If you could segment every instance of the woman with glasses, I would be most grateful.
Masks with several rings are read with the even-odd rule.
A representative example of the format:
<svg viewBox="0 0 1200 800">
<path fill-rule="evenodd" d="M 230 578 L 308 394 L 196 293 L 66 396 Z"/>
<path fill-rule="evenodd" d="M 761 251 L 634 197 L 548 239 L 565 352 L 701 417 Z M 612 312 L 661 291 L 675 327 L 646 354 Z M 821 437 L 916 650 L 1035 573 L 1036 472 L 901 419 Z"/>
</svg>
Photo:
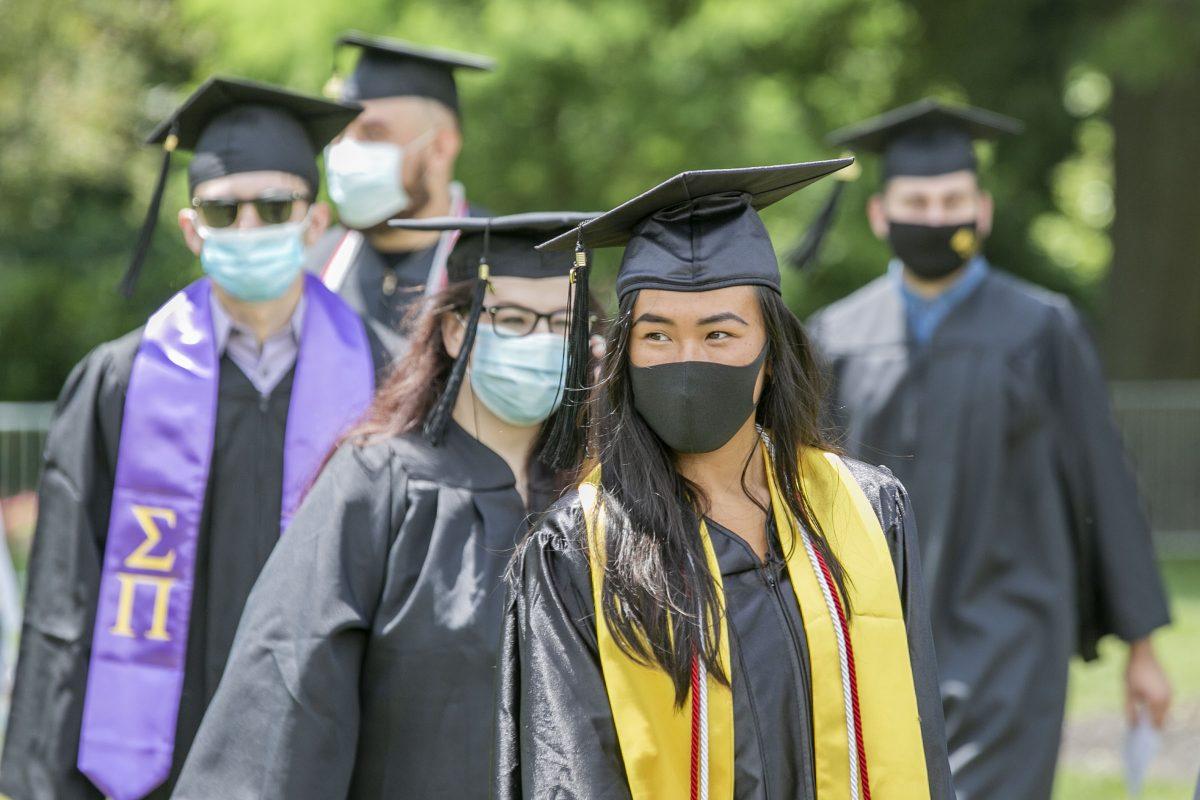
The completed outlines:
<svg viewBox="0 0 1200 800">
<path fill-rule="evenodd" d="M 312 201 L 318 190 L 317 152 L 358 112 L 356 108 L 232 78 L 206 82 L 151 138 L 168 150 L 192 151 L 188 174 L 192 205 L 179 213 L 180 228 L 206 275 L 174 295 L 135 332 L 99 346 L 74 370 L 62 392 L 48 438 L 37 528 L 29 568 L 29 592 L 0 788 L 12 798 L 168 798 L 204 712 L 221 677 L 246 598 L 326 452 L 371 403 L 375 374 L 386 362 L 383 348 L 354 310 L 302 269 L 306 245 L 321 234 L 329 209 Z M 131 289 L 159 212 L 155 201 L 125 288 Z"/>
<path fill-rule="evenodd" d="M 409 348 L 362 424 L 331 457 L 254 589 L 235 643 L 229 669 L 202 726 L 174 797 L 195 800 L 214 798 L 487 798 L 489 791 L 488 757 L 503 596 L 502 573 L 532 514 L 544 510 L 558 495 L 555 476 L 538 457 L 542 433 L 561 402 L 572 256 L 536 253 L 534 244 L 590 217 L 580 214 L 527 214 L 508 218 L 411 220 L 405 226 L 463 231 L 448 261 L 450 284 L 430 300 L 410 329 Z"/>
</svg>

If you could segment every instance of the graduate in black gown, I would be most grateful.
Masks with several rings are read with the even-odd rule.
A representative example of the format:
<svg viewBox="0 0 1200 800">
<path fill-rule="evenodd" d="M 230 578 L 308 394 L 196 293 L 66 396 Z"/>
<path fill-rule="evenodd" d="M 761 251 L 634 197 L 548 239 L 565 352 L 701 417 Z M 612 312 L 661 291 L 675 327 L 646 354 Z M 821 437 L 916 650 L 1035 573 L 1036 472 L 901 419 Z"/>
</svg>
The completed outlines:
<svg viewBox="0 0 1200 800">
<path fill-rule="evenodd" d="M 245 599 L 324 452 L 370 401 L 375 372 L 386 364 L 385 350 L 357 314 L 303 270 L 303 247 L 322 232 L 330 210 L 313 200 L 319 187 L 315 156 L 358 109 L 241 80 L 212 78 L 156 131 L 150 141 L 195 153 L 188 170 L 191 205 L 179 213 L 186 244 L 199 256 L 206 276 L 171 299 L 144 327 L 96 348 L 73 370 L 61 393 L 46 444 L 19 662 L 0 779 L 2 791 L 19 800 L 167 797 L 221 675 Z M 135 277 L 158 210 L 155 200 L 131 275 Z"/>
<path fill-rule="evenodd" d="M 481 56 L 419 46 L 393 39 L 350 32 L 338 36 L 334 48 L 353 47 L 362 52 L 353 72 L 344 82 L 332 78 L 331 86 L 344 101 L 361 103 L 365 110 L 327 150 L 326 165 L 330 194 L 342 224 L 331 227 L 311 253 L 309 267 L 360 312 L 393 330 L 399 329 L 409 308 L 421 297 L 431 279 L 435 290 L 445 284 L 445 262 L 457 232 L 388 228 L 389 218 L 480 215 L 484 212 L 468 204 L 463 185 L 454 180 L 454 166 L 462 145 L 461 112 L 454 72 L 491 70 L 494 62 Z"/>
<path fill-rule="evenodd" d="M 1100 362 L 1079 314 L 1066 299 L 991 267 L 980 249 L 993 221 L 991 199 L 979 186 L 972 139 L 1017 131 L 1016 121 L 977 109 L 948 107 L 927 99 L 834 135 L 835 142 L 882 155 L 884 184 L 868 206 L 872 228 L 894 253 L 886 274 L 814 316 L 810 327 L 834 373 L 832 412 L 850 454 L 886 464 L 908 487 L 921 527 L 921 551 L 932 617 L 952 766 L 959 798 L 1047 799 L 1051 793 L 1072 652 L 1094 659 L 1098 639 L 1112 633 L 1130 644 L 1125 694 L 1131 713 L 1146 712 L 1160 726 L 1169 701 L 1170 687 L 1153 653 L 1151 633 L 1169 621 L 1166 600 L 1135 483 L 1113 419 Z"/>
<path fill-rule="evenodd" d="M 334 453 L 254 589 L 234 645 L 230 668 L 207 714 L 174 797 L 191 799 L 486 798 L 490 787 L 488 757 L 503 593 L 502 572 L 531 515 L 545 510 L 557 495 L 556 478 L 536 456 L 540 434 L 561 399 L 571 255 L 536 253 L 534 244 L 588 216 L 558 213 L 415 222 L 438 229 L 467 227 L 449 260 L 450 285 L 433 298 L 413 327 L 409 350 L 378 397 L 366 424 Z"/>
<path fill-rule="evenodd" d="M 802 327 L 780 298 L 777 259 L 757 210 L 850 163 L 843 161 L 683 173 L 545 247 L 626 245 L 617 283 L 620 308 L 609 332 L 602 375 L 586 406 L 572 402 L 570 424 L 555 430 L 547 453 L 569 462 L 587 445 L 586 477 L 532 532 L 515 557 L 504 623 L 495 749 L 497 798 L 708 798 L 775 800 L 822 797 L 951 798 L 936 677 L 911 510 L 904 489 L 888 471 L 835 456 L 819 432 L 820 372 Z M 587 378 L 572 362 L 572 381 Z M 572 334 L 574 359 L 583 340 Z"/>
</svg>

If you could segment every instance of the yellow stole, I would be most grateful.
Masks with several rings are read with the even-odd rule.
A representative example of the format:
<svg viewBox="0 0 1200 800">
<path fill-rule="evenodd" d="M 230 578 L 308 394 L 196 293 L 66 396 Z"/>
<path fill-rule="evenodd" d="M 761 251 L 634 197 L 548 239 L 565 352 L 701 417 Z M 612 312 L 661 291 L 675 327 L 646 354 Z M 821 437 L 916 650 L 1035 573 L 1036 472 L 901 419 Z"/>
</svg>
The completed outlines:
<svg viewBox="0 0 1200 800">
<path fill-rule="evenodd" d="M 929 789 L 905 627 L 892 560 L 878 520 L 865 495 L 839 456 L 809 448 L 801 454 L 801 476 L 812 512 L 845 572 L 854 615 L 850 626 L 872 800 L 929 798 Z M 676 710 L 673 683 L 659 667 L 639 664 L 619 650 L 601 610 L 601 587 L 604 574 L 605 519 L 599 496 L 600 471 L 598 466 L 579 488 L 588 537 L 600 663 L 633 800 L 688 800 L 691 776 L 691 718 L 687 704 Z M 763 449 L 774 517 L 792 584 L 801 609 L 811 662 L 816 791 L 821 800 L 852 798 L 850 747 L 837 635 L 818 579 L 803 542 L 795 539 L 798 529 L 775 483 L 766 445 Z M 734 731 L 732 691 L 708 676 L 708 796 L 714 800 L 731 800 L 734 790 Z M 701 522 L 700 535 L 722 606 L 720 571 L 705 524 Z M 726 675 L 731 675 L 727 626 L 720 625 L 720 659 Z"/>
</svg>

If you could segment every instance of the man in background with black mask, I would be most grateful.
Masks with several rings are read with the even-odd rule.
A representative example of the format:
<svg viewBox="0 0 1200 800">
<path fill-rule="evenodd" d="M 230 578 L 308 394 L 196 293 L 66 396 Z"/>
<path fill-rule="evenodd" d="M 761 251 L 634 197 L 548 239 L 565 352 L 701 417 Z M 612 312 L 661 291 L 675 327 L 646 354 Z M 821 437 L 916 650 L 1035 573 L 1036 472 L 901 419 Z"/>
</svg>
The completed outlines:
<svg viewBox="0 0 1200 800">
<path fill-rule="evenodd" d="M 334 47 L 351 46 L 362 50 L 354 71 L 343 81 L 331 80 L 330 92 L 344 101 L 361 103 L 364 110 L 324 152 L 330 197 L 337 209 L 341 225 L 333 227 L 311 251 L 308 267 L 359 312 L 397 331 L 408 309 L 427 290 L 438 291 L 445 282 L 445 262 L 457 234 L 388 228 L 388 219 L 473 215 L 462 185 L 454 180 L 454 167 L 463 142 L 455 70 L 491 70 L 490 58 L 412 45 L 396 40 L 350 32 L 339 35 Z"/>
<path fill-rule="evenodd" d="M 923 100 L 832 135 L 833 142 L 882 156 L 884 185 L 868 204 L 873 232 L 889 244 L 894 256 L 887 274 L 815 315 L 810 327 L 832 370 L 835 385 L 831 413 L 852 456 L 888 466 L 909 490 L 921 530 L 921 544 L 954 780 L 960 800 L 1001 797 L 1017 800 L 1050 798 L 1064 709 L 1070 655 L 1095 658 L 1097 640 L 1112 633 L 1129 643 L 1125 693 L 1128 719 L 1162 727 L 1170 701 L 1170 684 L 1154 653 L 1150 634 L 1169 621 L 1166 600 L 1135 483 L 1115 426 L 1099 361 L 1081 319 L 1068 300 L 991 268 L 980 250 L 992 223 L 992 198 L 979 187 L 973 140 L 1021 130 L 1018 122 L 996 114 Z"/>
</svg>

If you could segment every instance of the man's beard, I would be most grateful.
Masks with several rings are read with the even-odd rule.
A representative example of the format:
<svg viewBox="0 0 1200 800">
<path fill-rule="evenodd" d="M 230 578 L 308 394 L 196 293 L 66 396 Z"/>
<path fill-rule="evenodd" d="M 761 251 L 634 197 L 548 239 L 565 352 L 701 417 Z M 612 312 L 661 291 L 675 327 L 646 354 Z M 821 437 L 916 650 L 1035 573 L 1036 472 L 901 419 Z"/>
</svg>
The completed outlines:
<svg viewBox="0 0 1200 800">
<path fill-rule="evenodd" d="M 410 200 L 408 205 L 396 218 L 407 219 L 416 217 L 427 208 L 431 200 L 432 194 L 429 190 L 426 179 L 427 169 L 423 162 L 412 185 L 405 185 L 405 190 Z"/>
<path fill-rule="evenodd" d="M 427 171 L 426 166 L 422 162 L 415 180 L 404 185 L 404 189 L 409 198 L 409 202 L 405 209 L 394 215 L 389 219 L 409 219 L 417 217 L 427 208 L 433 196 L 427 185 L 426 176 Z M 366 231 L 368 233 L 386 233 L 392 230 L 388 225 L 388 220 L 384 220 Z"/>
</svg>

